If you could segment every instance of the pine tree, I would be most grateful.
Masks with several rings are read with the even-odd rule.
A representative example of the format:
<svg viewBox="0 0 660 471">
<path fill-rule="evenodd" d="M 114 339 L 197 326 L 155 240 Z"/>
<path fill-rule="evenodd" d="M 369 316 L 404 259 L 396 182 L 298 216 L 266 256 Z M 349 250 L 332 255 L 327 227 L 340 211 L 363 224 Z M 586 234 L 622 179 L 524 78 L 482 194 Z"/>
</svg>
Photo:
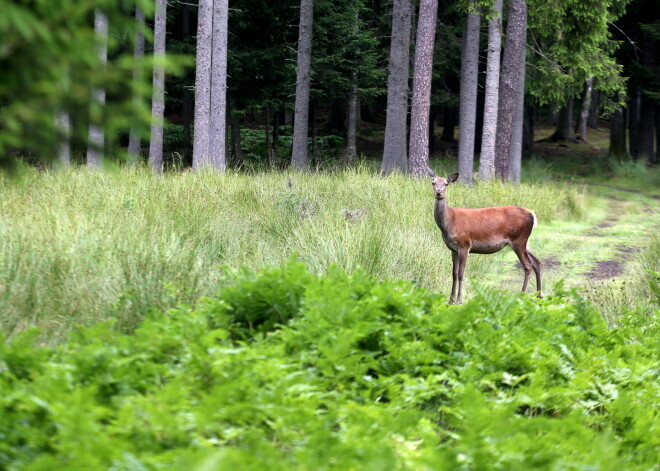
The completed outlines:
<svg viewBox="0 0 660 471">
<path fill-rule="evenodd" d="M 149 164 L 157 173 L 161 173 L 163 165 L 163 137 L 164 101 L 164 68 L 163 64 L 157 61 L 164 61 L 166 50 L 165 52 L 167 11 L 167 0 L 156 0 L 156 5 L 154 23 L 154 58 L 156 62 L 154 66 L 153 75 L 152 118 L 151 132 L 149 154 Z"/>
<path fill-rule="evenodd" d="M 87 165 L 91 167 L 101 167 L 104 151 L 105 139 L 102 121 L 103 108 L 105 104 L 106 93 L 104 87 L 99 87 L 93 91 L 93 99 L 95 108 L 92 109 L 91 123 L 89 127 L 89 140 L 87 154 Z M 107 16 L 101 11 L 97 9 L 95 12 L 94 23 L 94 29 L 99 41 L 98 59 L 101 67 L 105 68 L 107 64 L 108 21 Z"/>
</svg>

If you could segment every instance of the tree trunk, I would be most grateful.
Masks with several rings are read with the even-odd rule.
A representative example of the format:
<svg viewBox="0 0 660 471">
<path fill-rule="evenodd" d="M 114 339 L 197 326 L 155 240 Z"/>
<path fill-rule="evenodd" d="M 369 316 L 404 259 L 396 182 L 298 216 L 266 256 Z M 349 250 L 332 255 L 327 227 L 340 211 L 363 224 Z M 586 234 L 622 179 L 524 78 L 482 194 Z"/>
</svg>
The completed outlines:
<svg viewBox="0 0 660 471">
<path fill-rule="evenodd" d="M 411 113 L 410 144 L 409 169 L 411 175 L 415 177 L 426 177 L 429 164 L 429 124 L 433 55 L 434 50 L 438 0 L 421 0 L 419 8 L 417 38 L 415 51 L 413 89 Z"/>
<path fill-rule="evenodd" d="M 392 31 L 388 75 L 388 90 L 386 124 L 384 142 L 384 149 L 381 167 L 381 171 L 386 172 L 396 171 L 407 172 L 407 119 L 410 33 L 411 25 L 411 0 L 394 0 L 392 16 Z"/>
<path fill-rule="evenodd" d="M 104 153 L 104 147 L 105 141 L 103 127 L 103 109 L 105 105 L 105 88 L 98 88 L 93 91 L 93 111 L 90 118 L 89 134 L 87 156 L 87 166 L 97 168 L 101 166 Z M 105 69 L 107 62 L 108 20 L 107 16 L 99 10 L 95 11 L 94 25 L 95 33 L 100 42 L 99 53 L 98 55 L 101 68 Z M 97 107 L 97 113 L 94 112 L 94 107 Z"/>
<path fill-rule="evenodd" d="M 352 163 L 357 160 L 357 131 L 358 109 L 358 89 L 356 72 L 352 72 L 352 80 L 351 89 L 348 100 L 347 109 L 347 126 L 346 137 L 345 158 L 347 162 Z"/>
<path fill-rule="evenodd" d="M 227 164 L 226 158 L 228 145 L 227 140 L 227 83 L 228 29 L 228 17 L 229 11 L 228 0 L 213 0 L 212 45 L 211 84 L 210 95 L 209 151 L 211 158 L 211 164 L 214 169 L 220 171 L 225 171 Z"/>
<path fill-rule="evenodd" d="M 478 75 L 480 24 L 480 14 L 468 13 L 468 19 L 463 31 L 461 67 L 460 78 L 459 130 L 458 159 L 458 172 L 463 183 L 470 184 L 473 176 L 474 154 Z"/>
<path fill-rule="evenodd" d="M 156 0 L 156 7 L 154 21 L 154 58 L 156 62 L 154 66 L 153 73 L 152 106 L 152 120 L 149 153 L 149 163 L 153 170 L 158 173 L 162 173 L 163 163 L 163 139 L 164 101 L 164 66 L 157 61 L 163 61 L 166 53 L 165 48 L 166 36 L 167 4 L 167 0 Z"/>
<path fill-rule="evenodd" d="M 133 72 L 134 99 L 137 105 L 141 100 L 140 94 L 136 91 L 142 84 L 142 64 L 145 52 L 145 40 L 143 30 L 145 26 L 145 19 L 143 11 L 138 7 L 135 11 L 136 28 L 134 50 L 134 58 L 135 64 Z M 133 122 L 130 129 L 129 138 L 129 142 L 127 151 L 130 164 L 137 164 L 140 159 L 140 154 L 141 142 L 140 135 L 137 123 Z"/>
<path fill-rule="evenodd" d="M 307 170 L 309 166 L 308 159 L 308 135 L 309 117 L 310 83 L 312 47 L 313 17 L 313 0 L 301 0 L 300 9 L 299 37 L 298 42 L 295 109 L 291 165 L 295 168 L 301 170 Z"/>
<path fill-rule="evenodd" d="M 559 110 L 558 117 L 557 127 L 554 133 L 549 139 L 552 141 L 560 141 L 575 142 L 576 139 L 572 123 L 573 119 L 573 111 L 574 99 L 571 93 L 568 98 L 565 106 Z"/>
<path fill-rule="evenodd" d="M 193 169 L 199 169 L 211 164 L 210 149 L 210 135 L 211 82 L 213 11 L 213 0 L 199 0 L 198 13 L 198 22 L 196 52 L 195 104 L 194 115 L 193 160 Z"/>
<path fill-rule="evenodd" d="M 497 121 L 499 85 L 502 27 L 502 0 L 495 0 L 494 6 L 495 18 L 489 22 L 488 35 L 488 48 L 483 125 L 482 141 L 480 157 L 479 178 L 485 181 L 491 181 L 495 174 L 495 144 L 497 132 Z"/>
<path fill-rule="evenodd" d="M 515 99 L 516 99 L 512 125 L 511 145 L 509 151 L 509 173 L 508 177 L 512 182 L 519 183 L 521 178 L 522 153 L 523 141 L 524 114 L 525 104 L 524 100 L 525 96 L 526 49 L 525 45 L 526 39 L 526 17 L 525 19 L 525 26 L 523 30 L 523 38 L 522 36 L 523 46 L 520 52 L 521 56 L 519 60 L 519 76 Z"/>
<path fill-rule="evenodd" d="M 586 79 L 580 115 L 577 126 L 577 134 L 579 134 L 582 142 L 588 143 L 588 131 L 587 129 L 589 116 L 591 108 L 591 103 L 593 87 L 593 77 Z"/>
<path fill-rule="evenodd" d="M 496 161 L 496 176 L 503 181 L 507 180 L 509 176 L 509 159 L 513 129 L 514 116 L 519 88 L 524 85 L 520 62 L 524 56 L 522 52 L 526 30 L 527 5 L 525 0 L 511 0 L 509 7 L 509 14 L 500 80 L 500 92 L 498 104 L 498 123 L 495 149 Z"/>
<path fill-rule="evenodd" d="M 624 109 L 620 106 L 616 108 L 610 122 L 610 145 L 608 155 L 613 157 L 620 158 L 627 157 L 626 136 Z"/>
<path fill-rule="evenodd" d="M 186 167 L 192 165 L 191 138 L 191 126 L 193 113 L 191 92 L 189 85 L 188 74 L 186 74 L 186 80 L 183 87 L 182 99 L 183 109 L 183 150 L 185 163 Z M 189 14 L 189 6 L 186 2 L 182 4 L 183 20 L 183 40 L 185 44 L 189 44 L 190 40 L 190 30 L 189 25 L 190 21 Z"/>
</svg>

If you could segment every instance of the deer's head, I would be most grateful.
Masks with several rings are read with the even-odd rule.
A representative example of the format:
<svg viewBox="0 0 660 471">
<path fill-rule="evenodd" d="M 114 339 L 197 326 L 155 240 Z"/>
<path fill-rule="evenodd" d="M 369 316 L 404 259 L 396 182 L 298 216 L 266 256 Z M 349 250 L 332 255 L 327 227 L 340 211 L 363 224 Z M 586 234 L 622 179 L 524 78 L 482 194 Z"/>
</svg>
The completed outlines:
<svg viewBox="0 0 660 471">
<path fill-rule="evenodd" d="M 440 200 L 446 198 L 446 192 L 448 185 L 454 182 L 458 179 L 459 175 L 458 173 L 456 173 L 447 178 L 436 176 L 432 176 L 432 184 L 434 191 L 435 198 Z"/>
</svg>

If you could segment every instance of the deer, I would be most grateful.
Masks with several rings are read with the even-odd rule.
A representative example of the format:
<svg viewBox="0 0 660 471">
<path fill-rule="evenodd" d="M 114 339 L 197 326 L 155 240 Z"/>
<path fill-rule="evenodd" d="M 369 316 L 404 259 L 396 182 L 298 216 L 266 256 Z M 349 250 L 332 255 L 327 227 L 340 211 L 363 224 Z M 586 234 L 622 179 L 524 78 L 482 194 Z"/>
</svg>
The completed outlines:
<svg viewBox="0 0 660 471">
<path fill-rule="evenodd" d="M 534 212 L 519 206 L 509 206 L 478 208 L 473 209 L 449 207 L 447 201 L 447 187 L 458 179 L 459 174 L 455 173 L 447 178 L 436 176 L 430 168 L 426 169 L 432 178 L 435 199 L 434 210 L 434 219 L 441 231 L 444 243 L 451 252 L 453 267 L 453 282 L 449 304 L 462 304 L 462 285 L 469 253 L 490 254 L 498 252 L 506 246 L 511 246 L 521 263 L 524 271 L 522 293 L 526 291 L 531 271 L 535 272 L 538 297 L 542 299 L 541 274 L 541 263 L 530 251 L 527 244 L 533 228 L 536 224 L 536 216 Z"/>
</svg>

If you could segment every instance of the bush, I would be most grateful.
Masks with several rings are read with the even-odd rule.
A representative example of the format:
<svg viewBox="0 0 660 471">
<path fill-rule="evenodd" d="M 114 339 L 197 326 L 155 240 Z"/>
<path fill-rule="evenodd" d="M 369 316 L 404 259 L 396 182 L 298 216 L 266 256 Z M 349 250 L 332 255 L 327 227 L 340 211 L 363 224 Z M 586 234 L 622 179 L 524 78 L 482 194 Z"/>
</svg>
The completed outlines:
<svg viewBox="0 0 660 471">
<path fill-rule="evenodd" d="M 278 268 L 231 273 L 232 283 L 216 296 L 201 300 L 197 305 L 153 313 L 132 335 L 119 335 L 103 326 L 82 330 L 67 343 L 55 348 L 39 348 L 30 332 L 0 344 L 0 462 L 5 469 L 221 469 L 232 466 L 247 469 L 485 469 L 650 469 L 657 464 L 658 431 L 657 328 L 642 327 L 633 317 L 610 331 L 598 314 L 577 294 L 561 291 L 540 301 L 528 296 L 482 291 L 464 306 L 447 306 L 445 298 L 403 281 L 379 280 L 360 271 L 349 273 L 336 268 L 317 278 L 293 259 Z"/>
</svg>

